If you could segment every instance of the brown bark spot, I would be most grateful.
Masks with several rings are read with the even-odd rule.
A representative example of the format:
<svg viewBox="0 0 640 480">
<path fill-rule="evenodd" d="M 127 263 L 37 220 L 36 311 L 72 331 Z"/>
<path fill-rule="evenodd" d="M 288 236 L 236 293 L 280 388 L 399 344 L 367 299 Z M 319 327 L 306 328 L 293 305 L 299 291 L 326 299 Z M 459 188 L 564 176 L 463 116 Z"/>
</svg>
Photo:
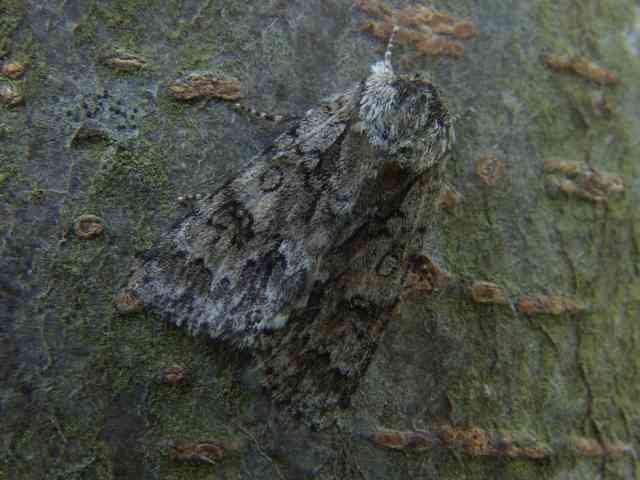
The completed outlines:
<svg viewBox="0 0 640 480">
<path fill-rule="evenodd" d="M 402 449 L 420 451 L 433 448 L 435 441 L 434 436 L 425 432 L 409 431 L 381 430 L 374 433 L 373 438 L 374 443 L 381 447 L 393 449 Z"/>
<path fill-rule="evenodd" d="M 28 65 L 24 63 L 14 62 L 4 63 L 0 69 L 0 74 L 11 79 L 16 80 L 23 76 L 27 69 Z"/>
<path fill-rule="evenodd" d="M 79 216 L 75 221 L 74 229 L 77 237 L 81 239 L 88 240 L 93 239 L 101 235 L 104 230 L 104 223 L 102 219 L 94 215 L 87 214 Z"/>
<path fill-rule="evenodd" d="M 234 78 L 211 73 L 204 74 L 191 74 L 183 78 L 172 82 L 168 87 L 169 94 L 178 100 L 187 101 L 201 98 L 218 99 L 230 101 L 239 99 L 241 97 L 240 88 L 241 85 L 239 80 Z"/>
<path fill-rule="evenodd" d="M 115 300 L 116 310 L 121 314 L 128 314 L 139 313 L 143 311 L 144 307 L 143 305 L 131 291 L 125 290 L 118 295 Z"/>
<path fill-rule="evenodd" d="M 202 442 L 178 444 L 169 449 L 169 456 L 173 461 L 198 464 L 213 464 L 229 456 L 230 454 L 240 450 L 240 446 L 237 442 L 229 441 L 202 441 Z"/>
<path fill-rule="evenodd" d="M 614 86 L 619 84 L 620 82 L 616 74 L 604 68 L 598 66 L 592 62 L 583 58 L 577 57 L 572 57 L 554 54 L 549 54 L 544 57 L 544 63 L 551 69 L 558 72 L 570 72 L 599 84 L 601 85 Z"/>
<path fill-rule="evenodd" d="M 451 280 L 451 276 L 428 257 L 426 256 L 412 256 L 409 260 L 409 270 L 406 287 L 408 291 L 418 292 L 424 294 L 429 295 L 435 290 L 442 290 L 446 288 Z"/>
<path fill-rule="evenodd" d="M 476 173 L 486 185 L 493 186 L 505 175 L 505 163 L 492 153 L 486 153 L 479 158 L 476 163 Z"/>
<path fill-rule="evenodd" d="M 409 6 L 399 9 L 392 9 L 379 0 L 355 0 L 355 4 L 361 11 L 375 19 L 366 21 L 361 25 L 360 30 L 384 41 L 388 40 L 395 25 L 399 27 L 396 36 L 396 42 L 401 45 L 410 46 L 423 55 L 461 57 L 464 52 L 464 45 L 444 37 L 451 36 L 461 39 L 469 39 L 477 33 L 477 29 L 471 21 L 459 20 L 446 13 L 437 11 L 425 6 Z"/>
<path fill-rule="evenodd" d="M 505 290 L 501 287 L 491 282 L 479 281 L 475 281 L 471 288 L 471 292 L 474 302 L 485 304 L 507 304 L 507 296 Z"/>
<path fill-rule="evenodd" d="M 103 63 L 115 70 L 122 72 L 127 72 L 136 71 L 146 67 L 147 61 L 142 57 L 137 55 L 124 52 L 117 52 L 104 58 Z"/>
<path fill-rule="evenodd" d="M 536 297 L 526 296 L 521 297 L 518 304 L 518 310 L 523 313 L 530 316 L 538 314 L 547 314 L 557 316 L 566 313 L 578 313 L 587 310 L 585 306 L 576 300 L 569 297 L 558 295 L 551 295 L 549 296 L 540 296 Z"/>
<path fill-rule="evenodd" d="M 174 365 L 166 369 L 163 375 L 163 382 L 169 385 L 176 386 L 184 383 L 186 378 L 186 372 L 183 367 L 178 365 Z"/>
</svg>

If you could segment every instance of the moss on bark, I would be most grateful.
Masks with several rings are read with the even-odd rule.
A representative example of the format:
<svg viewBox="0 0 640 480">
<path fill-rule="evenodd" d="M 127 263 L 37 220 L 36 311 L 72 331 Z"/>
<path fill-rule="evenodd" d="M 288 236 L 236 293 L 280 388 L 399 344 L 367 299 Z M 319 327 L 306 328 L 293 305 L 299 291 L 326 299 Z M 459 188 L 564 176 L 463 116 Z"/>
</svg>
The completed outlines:
<svg viewBox="0 0 640 480">
<path fill-rule="evenodd" d="M 296 424 L 269 426 L 270 404 L 253 386 L 243 355 L 169 327 L 144 314 L 117 317 L 113 300 L 126 278 L 132 255 L 145 249 L 181 214 L 173 199 L 179 194 L 211 190 L 244 168 L 256 152 L 267 145 L 278 129 L 256 125 L 219 103 L 177 104 L 163 90 L 171 80 L 188 71 L 218 69 L 241 79 L 247 102 L 262 110 L 303 112 L 320 98 L 360 80 L 378 54 L 373 40 L 356 31 L 360 18 L 348 0 L 320 2 L 162 1 L 20 2 L 0 1 L 0 58 L 28 60 L 24 107 L 0 107 L 0 300 L 1 400 L 4 422 L 1 430 L 0 479 L 45 478 L 309 478 L 536 478 L 639 478 L 635 459 L 564 455 L 541 461 L 471 456 L 441 448 L 425 454 L 382 451 L 356 438 L 359 430 L 450 424 L 523 432 L 549 445 L 572 434 L 605 443 L 619 441 L 638 448 L 640 392 L 637 319 L 640 312 L 640 185 L 637 181 L 639 68 L 635 4 L 624 1 L 453 1 L 437 6 L 453 15 L 472 20 L 479 30 L 461 59 L 420 59 L 412 68 L 431 71 L 456 112 L 471 104 L 477 113 L 459 122 L 456 158 L 449 168 L 450 182 L 462 198 L 455 211 L 442 211 L 438 231 L 426 234 L 422 252 L 455 278 L 450 288 L 408 298 L 397 313 L 358 392 L 333 428 L 319 436 Z M 124 142 L 119 136 L 80 146 L 69 145 L 80 100 L 106 91 L 143 115 Z M 551 195 L 543 165 L 549 158 L 570 161 L 624 178 L 624 194 L 598 204 L 566 194 Z M 241 439 L 242 452 L 214 465 L 182 465 L 169 460 L 170 442 L 227 441 Z M 620 86 L 602 86 L 582 77 L 549 69 L 542 59 L 548 53 L 582 58 L 616 73 Z M 519 297 L 563 294 L 589 306 L 584 312 L 532 315 L 518 311 Z M 146 57 L 151 68 L 118 74 L 99 62 L 104 50 L 121 48 Z M 80 214 L 93 214 L 105 219 L 105 233 L 93 240 L 77 240 L 67 229 Z M 505 289 L 505 305 L 475 303 L 467 288 L 475 281 L 490 281 Z M 504 162 L 506 173 L 491 186 L 476 175 L 476 161 L 489 153 Z M 164 385 L 159 376 L 173 364 L 186 368 L 188 383 L 178 386 Z"/>
</svg>

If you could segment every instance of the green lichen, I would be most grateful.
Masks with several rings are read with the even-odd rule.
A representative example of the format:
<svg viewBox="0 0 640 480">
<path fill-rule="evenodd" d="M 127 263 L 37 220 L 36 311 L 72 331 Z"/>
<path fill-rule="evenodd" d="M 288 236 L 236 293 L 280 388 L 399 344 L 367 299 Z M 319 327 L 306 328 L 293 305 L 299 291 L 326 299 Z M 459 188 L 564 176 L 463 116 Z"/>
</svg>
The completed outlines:
<svg viewBox="0 0 640 480">
<path fill-rule="evenodd" d="M 549 349 L 542 385 L 554 410 L 567 412 L 560 426 L 600 438 L 628 438 L 632 433 L 623 420 L 629 411 L 628 406 L 613 409 L 626 414 L 613 413 L 610 401 L 613 390 L 619 399 L 636 398 L 638 394 L 637 382 L 629 377 L 628 361 L 634 357 L 631 346 L 611 335 L 612 329 L 622 328 L 627 332 L 622 336 L 637 337 L 620 317 L 619 306 L 629 303 L 629 289 L 637 289 L 637 278 L 629 263 L 607 272 L 601 267 L 619 247 L 617 239 L 624 238 L 630 213 L 636 208 L 637 200 L 631 192 L 622 198 L 610 201 L 606 207 L 607 222 L 597 220 L 603 210 L 597 206 L 576 200 L 549 200 L 549 208 L 563 251 L 573 268 L 573 284 L 578 298 L 592 305 L 590 313 L 566 318 L 563 323 L 545 322 L 544 326 L 558 352 Z M 634 163 L 640 152 L 633 133 L 639 128 L 623 106 L 629 87 L 640 79 L 638 64 L 630 59 L 624 32 L 630 27 L 634 17 L 628 13 L 628 4 L 620 1 L 594 2 L 559 2 L 543 1 L 538 3 L 538 16 L 543 44 L 554 53 L 585 57 L 617 73 L 623 85 L 617 88 L 600 87 L 582 78 L 550 72 L 541 62 L 532 64 L 526 71 L 527 85 L 523 85 L 524 98 L 536 114 L 532 138 L 543 158 L 556 157 L 587 162 L 597 168 L 623 175 L 627 184 L 635 175 Z M 608 116 L 595 115 L 592 100 L 594 94 L 606 94 L 619 106 Z M 550 362 L 574 356 L 578 359 L 572 371 L 554 371 Z M 624 382 L 611 374 L 619 363 L 628 376 Z M 616 288 L 624 277 L 629 288 Z M 567 343 L 567 339 L 577 339 L 577 345 Z"/>
<path fill-rule="evenodd" d="M 48 265 L 48 279 L 58 293 L 64 292 L 64 301 L 59 303 L 57 294 L 42 300 L 65 324 L 65 350 L 71 345 L 91 346 L 80 368 L 56 388 L 58 393 L 49 397 L 49 401 L 58 408 L 57 417 L 68 447 L 58 454 L 63 466 L 81 466 L 84 475 L 95 474 L 92 478 L 105 478 L 124 461 L 113 442 L 99 442 L 105 431 L 139 421 L 138 416 L 148 422 L 141 443 L 135 442 L 136 456 L 144 457 L 162 472 L 162 478 L 205 478 L 225 472 L 236 475 L 239 467 L 236 460 L 224 461 L 218 465 L 179 465 L 169 460 L 166 445 L 172 442 L 231 439 L 232 429 L 226 423 L 226 409 L 238 410 L 236 397 L 228 393 L 235 390 L 231 374 L 217 366 L 228 363 L 214 359 L 217 354 L 204 337 L 194 338 L 184 331 L 168 327 L 159 319 L 143 314 L 117 317 L 113 305 L 114 285 L 121 285 L 126 275 L 126 260 L 112 251 L 108 234 L 91 242 L 81 242 L 71 237 Z M 97 210 L 110 209 L 111 195 L 125 195 L 126 183 L 133 172 L 143 172 L 142 178 L 154 178 L 145 162 L 149 159 L 143 152 L 117 151 L 108 158 L 116 163 L 99 175 L 105 175 L 93 184 L 105 187 L 94 191 Z M 106 392 L 104 398 L 96 399 L 84 416 L 64 409 L 66 392 L 74 391 L 74 384 L 83 385 L 83 390 Z M 187 384 L 171 387 L 161 382 L 161 374 L 168 367 L 176 364 L 184 366 L 187 372 Z M 130 420 L 117 420 L 118 415 L 128 415 L 128 402 L 114 412 L 113 407 L 128 398 L 140 406 L 143 401 L 135 395 L 145 391 L 144 412 L 132 412 Z M 62 346 L 48 335 L 52 358 L 59 358 Z M 63 215 L 70 219 L 87 205 L 70 207 Z M 150 216 L 141 216 L 137 228 L 147 230 L 151 221 Z M 125 237 L 120 240 L 123 249 L 137 244 L 138 239 Z M 29 450 L 38 441 L 31 437 L 20 447 Z M 95 451 L 95 445 L 104 445 L 101 451 Z M 31 473 L 26 469 L 22 474 L 26 479 Z M 89 451 L 81 445 L 92 446 Z M 50 368 L 56 369 L 55 360 Z M 79 447 L 82 455 L 76 456 Z"/>
<path fill-rule="evenodd" d="M 485 189 L 476 197 L 475 191 L 462 201 L 463 216 L 443 215 L 443 233 L 448 268 L 456 275 L 496 281 L 517 295 L 534 291 L 567 293 L 592 306 L 588 313 L 549 318 L 526 318 L 499 307 L 479 306 L 460 301 L 452 310 L 465 319 L 465 366 L 447 390 L 454 421 L 507 427 L 530 431 L 551 444 L 562 435 L 576 433 L 595 438 L 631 439 L 634 431 L 624 419 L 633 416 L 632 400 L 640 394 L 630 361 L 636 363 L 632 345 L 638 338 L 619 306 L 631 304 L 634 312 L 638 310 L 637 293 L 636 258 L 606 273 L 608 259 L 628 237 L 630 219 L 637 204 L 637 195 L 630 191 L 602 206 L 575 199 L 548 199 L 543 183 L 532 180 L 526 185 L 542 202 L 530 215 L 523 233 L 531 250 L 519 260 L 544 267 L 526 269 L 526 277 L 516 274 L 508 248 L 513 246 L 513 225 L 509 230 L 511 237 L 504 237 L 502 208 L 511 208 L 514 193 Z M 587 163 L 600 170 L 622 175 L 628 187 L 637 175 L 634 164 L 640 153 L 634 138 L 639 126 L 624 106 L 630 87 L 640 80 L 637 62 L 630 58 L 624 33 L 633 21 L 626 2 L 537 2 L 538 43 L 533 50 L 520 40 L 512 42 L 513 57 L 521 61 L 520 75 L 496 79 L 504 90 L 517 93 L 531 117 L 527 133 L 541 160 L 556 158 Z M 581 77 L 553 72 L 543 64 L 540 51 L 583 56 L 617 73 L 623 84 L 616 88 L 598 86 Z M 524 460 L 501 461 L 501 468 L 482 470 L 491 460 L 465 460 L 465 473 L 471 478 L 482 478 L 490 473 L 506 478 L 542 478 L 548 467 Z M 614 110 L 605 116 L 594 110 L 593 95 L 604 95 L 611 99 Z M 461 471 L 449 463 L 444 478 L 458 478 Z M 621 403 L 611 406 L 611 392 L 615 392 Z M 611 372 L 625 370 L 624 381 Z M 548 261 L 560 252 L 560 263 Z M 625 288 L 607 288 L 621 283 L 625 279 Z M 540 344 L 534 346 L 530 340 L 538 335 Z M 613 330 L 630 339 L 623 342 Z M 515 378 L 514 382 L 505 384 L 504 378 Z M 596 460 L 585 471 L 595 467 Z M 481 470 L 472 470 L 475 463 Z"/>
<path fill-rule="evenodd" d="M 110 51 L 120 48 L 125 50 L 132 51 L 142 54 L 146 54 L 144 46 L 148 44 L 149 31 L 148 24 L 150 12 L 156 12 L 162 2 L 155 0 L 151 1 L 129 0 L 117 0 L 106 3 L 98 0 L 88 0 L 87 5 L 87 12 L 74 28 L 74 39 L 77 47 L 90 50 L 96 59 Z M 108 37 L 104 36 L 106 30 Z M 124 74 L 122 71 L 117 74 Z"/>
<path fill-rule="evenodd" d="M 169 185 L 167 169 L 168 164 L 165 156 L 160 152 L 156 146 L 140 144 L 133 146 L 111 145 L 103 150 L 99 149 L 95 150 L 102 155 L 100 160 L 102 167 L 92 180 L 89 190 L 90 201 L 94 204 L 119 202 L 120 204 L 129 202 L 133 206 L 137 202 L 147 204 L 159 195 L 163 198 L 169 194 L 168 189 Z"/>
<path fill-rule="evenodd" d="M 0 189 L 1 189 L 8 183 L 12 176 L 12 173 L 10 172 L 6 169 L 0 169 Z"/>
<path fill-rule="evenodd" d="M 25 15 L 27 6 L 25 2 L 21 0 L 3 0 L 0 4 L 0 58 L 10 53 L 13 45 L 13 36 L 24 15 Z"/>
<path fill-rule="evenodd" d="M 624 33 L 631 25 L 634 16 L 628 15 L 627 3 L 614 0 L 606 2 L 569 2 L 561 3 L 545 0 L 537 3 L 538 16 L 543 45 L 547 50 L 557 54 L 584 57 L 616 72 L 625 84 L 638 77 L 637 66 L 629 61 Z M 540 61 L 530 62 L 526 72 L 527 85 L 522 86 L 528 104 L 538 107 L 534 110 L 534 117 L 543 144 L 553 148 L 560 144 L 567 151 L 584 149 L 584 143 L 579 139 L 586 131 L 592 140 L 602 138 L 598 130 L 603 131 L 624 120 L 618 117 L 613 119 L 595 117 L 591 103 L 591 94 L 601 89 L 587 80 L 569 75 L 565 75 L 552 72 Z M 608 89 L 605 93 L 620 102 L 624 89 Z M 615 35 L 611 34 L 613 26 L 621 33 Z M 568 139 L 571 143 L 568 148 L 565 143 Z"/>
<path fill-rule="evenodd" d="M 32 188 L 30 194 L 31 201 L 34 203 L 41 203 L 44 201 L 45 195 L 45 191 L 38 183 L 34 182 L 32 186 Z"/>
</svg>

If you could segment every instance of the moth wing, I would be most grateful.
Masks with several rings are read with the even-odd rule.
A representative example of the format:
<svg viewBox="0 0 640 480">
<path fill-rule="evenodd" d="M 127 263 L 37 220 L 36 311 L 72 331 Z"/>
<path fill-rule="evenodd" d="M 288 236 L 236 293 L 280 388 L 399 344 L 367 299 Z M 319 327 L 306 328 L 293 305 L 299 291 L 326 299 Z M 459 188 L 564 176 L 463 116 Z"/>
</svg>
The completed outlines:
<svg viewBox="0 0 640 480">
<path fill-rule="evenodd" d="M 345 137 L 349 134 L 351 94 L 344 94 L 309 112 L 298 125 L 280 136 L 273 145 L 258 157 L 253 167 L 217 191 L 196 202 L 193 210 L 153 247 L 139 258 L 129 282 L 129 288 L 145 307 L 177 325 L 187 325 L 191 331 L 205 330 L 211 337 L 232 339 L 241 346 L 249 346 L 255 339 L 255 333 L 284 326 L 291 311 L 304 305 L 312 284 L 320 278 L 321 258 L 346 225 L 357 191 L 353 190 L 359 176 L 368 176 L 366 165 L 337 165 Z"/>
</svg>

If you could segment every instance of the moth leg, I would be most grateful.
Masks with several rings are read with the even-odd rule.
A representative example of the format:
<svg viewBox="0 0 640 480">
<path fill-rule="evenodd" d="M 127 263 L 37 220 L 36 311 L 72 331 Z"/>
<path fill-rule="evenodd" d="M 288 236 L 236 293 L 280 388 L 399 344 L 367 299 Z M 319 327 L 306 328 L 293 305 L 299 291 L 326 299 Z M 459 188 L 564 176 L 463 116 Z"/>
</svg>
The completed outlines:
<svg viewBox="0 0 640 480">
<path fill-rule="evenodd" d="M 186 194 L 184 195 L 180 195 L 177 199 L 177 203 L 181 205 L 186 206 L 193 204 L 196 201 L 201 199 L 203 195 L 199 194 Z"/>
<path fill-rule="evenodd" d="M 293 120 L 299 119 L 299 117 L 291 115 L 275 114 L 259 111 L 252 107 L 244 105 L 240 103 L 231 104 L 235 110 L 241 113 L 249 115 L 262 120 L 265 120 L 276 123 Z"/>
<path fill-rule="evenodd" d="M 451 116 L 451 120 L 452 124 L 458 123 L 458 122 L 467 120 L 478 112 L 477 111 L 474 107 L 468 107 L 462 112 Z"/>
<path fill-rule="evenodd" d="M 473 107 L 467 107 L 463 112 L 455 114 L 450 116 L 450 120 L 451 126 L 449 132 L 449 142 L 452 146 L 456 141 L 456 137 L 455 126 L 460 122 L 465 122 L 471 117 L 475 115 L 478 111 Z"/>
<path fill-rule="evenodd" d="M 419 426 L 416 417 L 415 417 L 411 419 L 411 424 L 414 431 L 422 433 L 429 433 L 424 426 L 423 424 Z M 424 409 L 423 411 L 420 413 L 424 413 Z"/>
</svg>

